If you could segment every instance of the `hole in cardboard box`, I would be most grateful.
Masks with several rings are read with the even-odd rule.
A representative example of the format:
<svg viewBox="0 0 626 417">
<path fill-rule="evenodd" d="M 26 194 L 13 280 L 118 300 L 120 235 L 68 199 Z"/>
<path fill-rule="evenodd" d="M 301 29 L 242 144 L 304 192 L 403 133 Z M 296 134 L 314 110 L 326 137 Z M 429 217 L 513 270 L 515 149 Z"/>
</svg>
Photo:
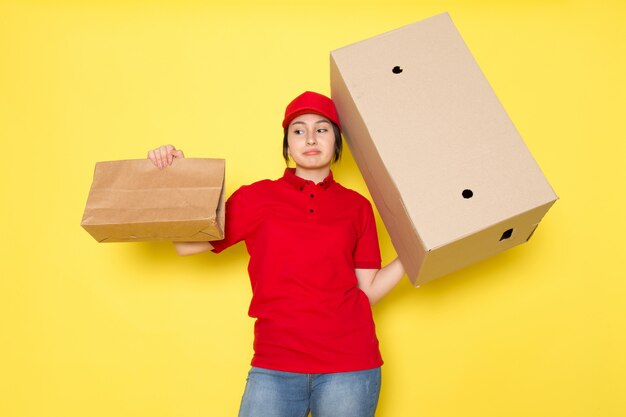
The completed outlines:
<svg viewBox="0 0 626 417">
<path fill-rule="evenodd" d="M 508 239 L 512 236 L 513 230 L 514 229 L 507 229 L 502 235 L 500 239 L 500 241 L 502 241 Z"/>
<path fill-rule="evenodd" d="M 468 199 L 473 197 L 473 191 L 469 189 L 464 189 L 462 193 L 463 198 Z"/>
<path fill-rule="evenodd" d="M 393 73 L 395 74 L 399 74 L 403 72 L 403 69 L 399 66 L 395 66 L 392 70 Z"/>
</svg>

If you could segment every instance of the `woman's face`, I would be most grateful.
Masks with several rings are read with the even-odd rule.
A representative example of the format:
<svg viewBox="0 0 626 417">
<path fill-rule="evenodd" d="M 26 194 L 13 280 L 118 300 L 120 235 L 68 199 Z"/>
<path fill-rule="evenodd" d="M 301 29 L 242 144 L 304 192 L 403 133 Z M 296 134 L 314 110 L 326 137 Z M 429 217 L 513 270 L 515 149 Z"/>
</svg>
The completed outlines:
<svg viewBox="0 0 626 417">
<path fill-rule="evenodd" d="M 329 167 L 335 151 L 335 138 L 331 122 L 323 116 L 315 114 L 303 114 L 293 119 L 288 127 L 288 142 L 289 154 L 298 167 L 309 169 L 318 169 Z"/>
</svg>

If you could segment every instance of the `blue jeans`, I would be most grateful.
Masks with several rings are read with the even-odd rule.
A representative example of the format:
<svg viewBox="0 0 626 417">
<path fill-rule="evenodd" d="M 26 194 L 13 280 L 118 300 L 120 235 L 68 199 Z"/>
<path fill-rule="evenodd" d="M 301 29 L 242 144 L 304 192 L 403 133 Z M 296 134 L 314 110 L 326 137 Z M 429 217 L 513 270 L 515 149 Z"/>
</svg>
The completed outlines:
<svg viewBox="0 0 626 417">
<path fill-rule="evenodd" d="M 306 417 L 310 410 L 312 417 L 373 417 L 377 406 L 381 383 L 381 369 L 377 368 L 362 371 L 320 374 L 304 374 L 270 370 L 256 367 L 252 367 L 248 375 L 247 382 L 238 417 Z"/>
</svg>

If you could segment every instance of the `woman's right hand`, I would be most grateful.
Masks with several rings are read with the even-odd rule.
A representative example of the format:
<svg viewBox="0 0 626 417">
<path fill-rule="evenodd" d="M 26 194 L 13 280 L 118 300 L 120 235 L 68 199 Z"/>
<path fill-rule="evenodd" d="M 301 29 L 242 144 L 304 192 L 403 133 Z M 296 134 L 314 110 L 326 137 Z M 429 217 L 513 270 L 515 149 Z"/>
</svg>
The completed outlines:
<svg viewBox="0 0 626 417">
<path fill-rule="evenodd" d="M 155 149 L 148 152 L 148 158 L 152 161 L 154 165 L 161 169 L 171 165 L 174 159 L 179 158 L 184 158 L 184 154 L 182 150 L 178 150 L 172 145 L 164 145 L 160 147 Z"/>
</svg>

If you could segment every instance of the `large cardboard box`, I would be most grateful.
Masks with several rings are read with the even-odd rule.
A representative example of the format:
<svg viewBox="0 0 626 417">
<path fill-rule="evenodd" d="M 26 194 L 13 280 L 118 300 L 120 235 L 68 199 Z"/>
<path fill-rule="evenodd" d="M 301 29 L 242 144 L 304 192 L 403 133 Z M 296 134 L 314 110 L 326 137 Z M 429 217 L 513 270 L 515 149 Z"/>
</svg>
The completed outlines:
<svg viewBox="0 0 626 417">
<path fill-rule="evenodd" d="M 95 167 L 93 180 L 81 224 L 98 242 L 163 241 L 207 241 L 223 239 L 225 215 L 224 206 L 224 187 L 225 161 L 221 159 L 197 158 L 174 159 L 172 165 L 162 170 L 157 169 L 149 159 L 98 162 Z"/>
<path fill-rule="evenodd" d="M 557 198 L 452 22 L 448 14 L 444 13 L 331 52 L 331 95 L 336 104 L 346 139 L 408 275 L 416 286 L 503 251 L 528 240 L 542 218 Z"/>
</svg>

